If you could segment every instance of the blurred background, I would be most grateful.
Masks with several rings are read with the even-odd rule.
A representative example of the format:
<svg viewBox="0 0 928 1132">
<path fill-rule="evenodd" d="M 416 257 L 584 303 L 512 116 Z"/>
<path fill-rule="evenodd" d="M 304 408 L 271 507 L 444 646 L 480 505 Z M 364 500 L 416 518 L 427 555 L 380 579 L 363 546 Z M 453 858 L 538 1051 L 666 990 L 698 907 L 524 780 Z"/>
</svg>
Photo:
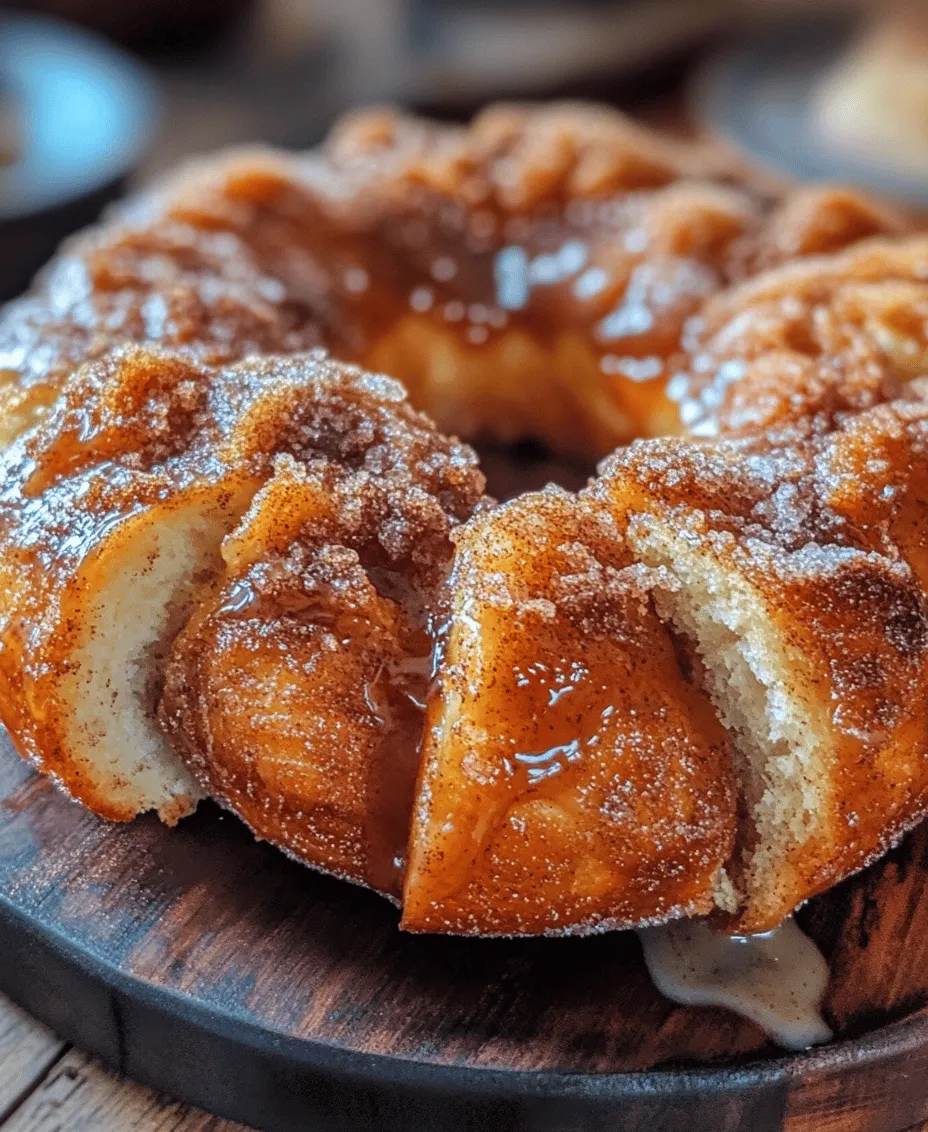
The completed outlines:
<svg viewBox="0 0 928 1132">
<path fill-rule="evenodd" d="M 111 198 L 191 155 L 239 142 L 261 140 L 293 148 L 315 144 L 342 110 L 367 101 L 390 101 L 446 118 L 464 118 L 489 99 L 579 96 L 602 99 L 675 131 L 706 134 L 741 150 L 779 174 L 859 182 L 916 205 L 928 203 L 928 3 L 898 4 L 801 0 L 121 0 L 26 0 L 0 8 L 0 294 L 16 294 L 65 233 L 90 221 Z"/>
</svg>

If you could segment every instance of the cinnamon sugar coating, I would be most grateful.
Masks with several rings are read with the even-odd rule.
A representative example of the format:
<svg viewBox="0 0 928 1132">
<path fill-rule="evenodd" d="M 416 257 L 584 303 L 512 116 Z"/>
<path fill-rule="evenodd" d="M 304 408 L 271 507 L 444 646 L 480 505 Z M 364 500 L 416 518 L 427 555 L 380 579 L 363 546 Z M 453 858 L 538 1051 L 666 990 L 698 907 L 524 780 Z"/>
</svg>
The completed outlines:
<svg viewBox="0 0 928 1132">
<path fill-rule="evenodd" d="M 431 608 L 451 560 L 450 530 L 472 509 L 483 481 L 472 464 L 446 467 L 440 438 L 427 435 L 427 449 L 385 471 L 372 458 L 356 469 L 333 459 L 303 465 L 284 457 L 222 548 L 223 568 L 200 595 L 197 609 L 174 643 L 166 668 L 160 714 L 168 736 L 208 793 L 235 811 L 256 833 L 303 861 L 395 897 L 399 894 L 432 661 Z"/>
<path fill-rule="evenodd" d="M 850 193 L 819 191 L 776 206 L 697 146 L 672 142 L 608 110 L 579 104 L 489 108 L 468 127 L 438 126 L 390 111 L 369 111 L 343 121 L 322 151 L 295 155 L 255 149 L 196 164 L 116 214 L 109 223 L 72 241 L 44 274 L 32 295 L 9 306 L 0 322 L 0 368 L 13 375 L 0 389 L 7 438 L 41 414 L 55 390 L 74 365 L 127 340 L 179 347 L 212 365 L 257 353 L 290 353 L 322 343 L 340 357 L 403 380 L 414 403 L 445 429 L 469 436 L 485 432 L 505 440 L 534 434 L 562 452 L 598 456 L 635 437 L 679 431 L 677 405 L 665 395 L 669 361 L 678 351 L 682 326 L 727 280 L 789 257 L 836 247 L 904 223 Z"/>
<path fill-rule="evenodd" d="M 22 752 L 100 814 L 123 820 L 149 808 L 174 822 L 208 793 L 298 860 L 403 899 L 407 929 L 485 934 L 588 932 L 710 911 L 727 915 L 730 930 L 759 930 L 874 857 L 926 812 L 926 693 L 928 246 L 907 219 L 846 190 L 811 187 L 775 199 L 698 147 L 666 140 L 605 109 L 568 105 L 492 107 L 467 127 L 436 126 L 387 110 L 352 116 L 310 154 L 242 151 L 193 166 L 69 244 L 28 295 L 0 314 L 0 588 L 0 716 Z M 548 490 L 492 511 L 472 452 L 437 431 L 417 408 L 457 434 L 542 438 L 562 454 L 603 454 L 638 436 L 658 437 L 612 456 L 595 485 L 576 496 Z"/>
<path fill-rule="evenodd" d="M 688 328 L 687 353 L 670 391 L 681 405 L 681 416 L 693 435 L 756 435 L 768 432 L 819 432 L 831 428 L 838 418 L 905 395 L 908 384 L 928 373 L 928 236 L 918 235 L 903 238 L 866 240 L 840 253 L 787 263 L 717 295 Z"/>
<path fill-rule="evenodd" d="M 287 473 L 296 476 L 319 507 L 331 476 L 348 476 L 351 486 L 319 546 L 330 554 L 361 538 L 408 562 L 431 583 L 450 554 L 449 529 L 471 513 L 484 485 L 470 450 L 445 438 L 408 406 L 403 389 L 391 380 L 331 362 L 321 354 L 251 360 L 228 368 L 211 368 L 174 354 L 130 348 L 76 371 L 40 427 L 12 446 L 3 457 L 4 494 L 0 506 L 0 571 L 7 596 L 0 624 L 0 713 L 21 751 L 98 813 L 122 820 L 150 807 L 171 818 L 191 808 L 200 792 L 152 720 L 173 638 L 189 617 L 195 601 L 224 573 L 221 546 L 266 483 L 271 488 Z M 173 684 L 195 689 L 196 673 L 173 672 Z M 254 820 L 259 833 L 273 840 L 276 828 Z"/>
<path fill-rule="evenodd" d="M 730 930 L 765 931 L 807 899 L 872 861 L 928 812 L 928 716 L 926 712 L 928 536 L 928 398 L 928 246 L 923 236 L 868 239 L 842 251 L 783 264 L 717 294 L 688 328 L 684 361 L 672 382 L 693 439 L 642 441 L 606 460 L 593 493 L 606 500 L 640 561 L 663 574 L 655 584 L 657 609 L 694 642 L 706 661 L 706 684 L 735 744 L 741 803 L 737 851 L 727 867 L 740 905 Z"/>
<path fill-rule="evenodd" d="M 604 507 L 553 488 L 515 500 L 475 519 L 455 535 L 457 547 L 437 688 L 430 699 L 404 893 L 403 928 L 471 934 L 586 934 L 708 912 L 734 839 L 734 788 L 727 739 L 709 704 L 681 666 L 673 639 L 655 613 L 647 583 Z"/>
<path fill-rule="evenodd" d="M 928 812 L 928 606 L 925 599 L 926 570 L 928 411 L 921 401 L 877 406 L 843 422 L 832 433 L 770 443 L 769 438 L 697 444 L 681 440 L 639 442 L 606 461 L 593 493 L 607 501 L 640 560 L 664 573 L 656 588 L 667 587 L 658 609 L 696 642 L 708 668 L 708 686 L 739 751 L 742 805 L 737 851 L 728 866 L 741 908 L 729 931 L 767 931 L 801 903 L 871 862 Z"/>
<path fill-rule="evenodd" d="M 913 221 L 906 214 L 855 190 L 834 186 L 813 184 L 794 188 L 783 197 L 769 213 L 760 233 L 739 242 L 733 249 L 728 274 L 733 279 L 750 275 L 796 258 L 822 255 L 838 252 L 862 240 L 880 236 L 901 236 L 913 231 Z"/>
</svg>

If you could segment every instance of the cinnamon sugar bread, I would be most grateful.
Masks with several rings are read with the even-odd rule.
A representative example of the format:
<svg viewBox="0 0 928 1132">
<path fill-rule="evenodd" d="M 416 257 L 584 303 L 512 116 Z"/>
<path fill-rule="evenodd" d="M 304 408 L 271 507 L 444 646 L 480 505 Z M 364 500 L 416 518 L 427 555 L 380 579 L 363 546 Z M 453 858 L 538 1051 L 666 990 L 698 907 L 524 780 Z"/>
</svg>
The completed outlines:
<svg viewBox="0 0 928 1132">
<path fill-rule="evenodd" d="M 837 249 L 866 235 L 904 230 L 905 220 L 847 191 L 813 189 L 774 203 L 695 146 L 671 142 L 603 108 L 573 104 L 534 107 L 502 106 L 485 111 L 468 127 L 437 126 L 388 111 L 369 111 L 344 120 L 320 152 L 297 155 L 266 151 L 237 152 L 192 165 L 97 228 L 73 240 L 43 274 L 32 294 L 8 307 L 0 323 L 0 367 L 17 375 L 0 393 L 7 431 L 35 418 L 73 366 L 125 341 L 148 341 L 183 349 L 213 365 L 256 353 L 290 353 L 324 344 L 338 357 L 402 379 L 414 404 L 450 432 L 513 439 L 530 433 L 560 452 L 597 457 L 638 436 L 678 431 L 677 407 L 664 392 L 684 321 L 727 281 L 788 258 Z"/>
<path fill-rule="evenodd" d="M 430 697 L 405 883 L 403 926 L 409 929 L 476 934 L 578 934 L 619 928 L 711 911 L 722 868 L 733 849 L 735 800 L 732 761 L 725 733 L 654 608 L 648 572 L 637 565 L 608 510 L 599 504 L 553 488 L 515 500 L 475 519 L 456 535 L 457 548 L 439 667 L 440 688 Z"/>
<path fill-rule="evenodd" d="M 190 811 L 202 794 L 154 718 L 173 641 L 213 586 L 221 587 L 227 559 L 257 586 L 274 584 L 247 574 L 247 553 L 258 559 L 263 538 L 261 505 L 290 476 L 289 511 L 278 514 L 278 523 L 321 515 L 341 495 L 338 528 L 355 532 L 353 539 L 316 529 L 316 561 L 291 578 L 295 614 L 301 585 L 309 607 L 321 606 L 330 590 L 349 598 L 356 573 L 358 539 L 373 540 L 389 570 L 390 554 L 419 562 L 427 580 L 450 555 L 448 528 L 468 515 L 484 486 L 470 449 L 447 440 L 409 407 L 399 384 L 309 354 L 291 360 L 252 360 L 227 368 L 210 368 L 170 354 L 127 348 L 75 371 L 43 425 L 9 448 L 3 458 L 4 497 L 0 505 L 0 571 L 6 600 L 0 614 L 0 711 L 19 748 L 74 796 L 108 818 L 125 819 L 153 807 L 169 822 Z M 341 774 L 362 757 L 343 734 Z M 237 705 L 259 727 L 253 685 Z M 323 657 L 332 665 L 349 664 L 351 647 L 341 643 L 346 656 Z M 257 831 L 286 845 L 288 835 L 265 826 Z M 269 647 L 285 653 L 287 624 L 271 626 L 285 635 Z M 299 560 L 295 546 L 279 555 L 284 567 Z M 220 793 L 220 787 L 191 759 L 191 768 Z M 359 616 L 354 630 L 361 637 L 374 630 Z M 179 679 L 170 686 L 176 697 L 184 691 Z M 331 633 L 318 646 L 332 652 Z M 206 730 L 206 751 L 215 742 Z"/>
<path fill-rule="evenodd" d="M 928 246 L 905 219 L 847 191 L 809 188 L 772 200 L 739 171 L 593 107 L 493 108 L 467 128 L 439 127 L 382 111 L 349 119 L 318 154 L 239 153 L 200 164 L 71 243 L 28 295 L 0 316 L 3 493 L 0 499 L 0 715 L 23 753 L 99 814 L 122 820 L 150 808 L 174 822 L 209 794 L 299 860 L 401 899 L 406 929 L 477 934 L 581 933 L 712 912 L 733 931 L 766 930 L 801 902 L 872 860 L 924 814 L 928 804 L 926 370 L 928 359 Z M 579 495 L 551 489 L 495 508 L 469 448 L 440 434 L 417 409 L 464 435 L 538 436 L 561 453 L 603 454 L 625 442 Z"/>
<path fill-rule="evenodd" d="M 167 734 L 207 792 L 237 812 L 259 834 L 302 860 L 394 896 L 399 896 L 432 655 L 432 609 L 452 556 L 451 532 L 477 505 L 484 483 L 471 450 L 439 435 L 426 420 L 410 410 L 397 383 L 317 362 L 331 394 L 319 405 L 320 384 L 281 408 L 288 417 L 300 411 L 316 430 L 275 461 L 272 473 L 222 547 L 222 569 L 209 579 L 196 611 L 175 641 L 165 672 L 161 717 Z"/>
<path fill-rule="evenodd" d="M 818 478 L 835 451 L 831 440 L 758 451 L 738 445 L 696 446 L 683 441 L 642 442 L 608 460 L 594 491 L 610 502 L 637 560 L 654 570 L 653 592 L 657 612 L 694 645 L 702 662 L 703 682 L 731 739 L 743 813 L 736 852 L 726 871 L 737 895 L 738 916 L 732 926 L 745 933 L 772 929 L 799 903 L 856 870 L 881 853 L 924 813 L 928 798 L 928 623 L 922 587 L 894 544 L 870 537 L 829 506 L 828 487 Z"/>
</svg>

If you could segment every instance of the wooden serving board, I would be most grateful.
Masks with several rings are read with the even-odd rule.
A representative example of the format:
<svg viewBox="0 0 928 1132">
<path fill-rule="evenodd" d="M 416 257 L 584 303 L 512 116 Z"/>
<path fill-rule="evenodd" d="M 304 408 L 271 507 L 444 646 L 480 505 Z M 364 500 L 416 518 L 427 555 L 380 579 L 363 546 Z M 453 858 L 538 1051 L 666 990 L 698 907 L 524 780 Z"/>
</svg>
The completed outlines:
<svg viewBox="0 0 928 1132">
<path fill-rule="evenodd" d="M 721 1010 L 676 1008 L 652 990 L 634 933 L 568 940 L 463 940 L 402 935 L 394 908 L 374 895 L 302 868 L 250 836 L 236 820 L 210 804 L 172 830 L 147 817 L 125 826 L 105 823 L 66 799 L 16 757 L 4 736 L 0 745 L 0 988 L 59 1032 L 136 1079 L 215 1112 L 276 1132 L 336 1128 L 338 1132 L 513 1129 L 723 1132 L 730 1129 L 895 1132 L 928 1117 L 928 830 L 916 833 L 879 865 L 804 909 L 800 920 L 830 958 L 834 974 L 826 1011 L 842 1040 L 813 1053 L 784 1057 L 751 1025 Z"/>
</svg>

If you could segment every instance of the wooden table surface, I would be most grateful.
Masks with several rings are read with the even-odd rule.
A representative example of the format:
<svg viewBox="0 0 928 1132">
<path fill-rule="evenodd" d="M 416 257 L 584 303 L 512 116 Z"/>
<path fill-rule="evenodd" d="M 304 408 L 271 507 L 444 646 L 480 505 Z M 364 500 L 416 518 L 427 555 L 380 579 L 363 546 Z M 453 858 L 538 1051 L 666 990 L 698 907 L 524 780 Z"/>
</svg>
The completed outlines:
<svg viewBox="0 0 928 1132">
<path fill-rule="evenodd" d="M 190 1108 L 109 1072 L 95 1060 L 59 1038 L 0 995 L 0 1126 L 4 1132 L 181 1132 L 249 1132 L 244 1126 Z"/>
</svg>

